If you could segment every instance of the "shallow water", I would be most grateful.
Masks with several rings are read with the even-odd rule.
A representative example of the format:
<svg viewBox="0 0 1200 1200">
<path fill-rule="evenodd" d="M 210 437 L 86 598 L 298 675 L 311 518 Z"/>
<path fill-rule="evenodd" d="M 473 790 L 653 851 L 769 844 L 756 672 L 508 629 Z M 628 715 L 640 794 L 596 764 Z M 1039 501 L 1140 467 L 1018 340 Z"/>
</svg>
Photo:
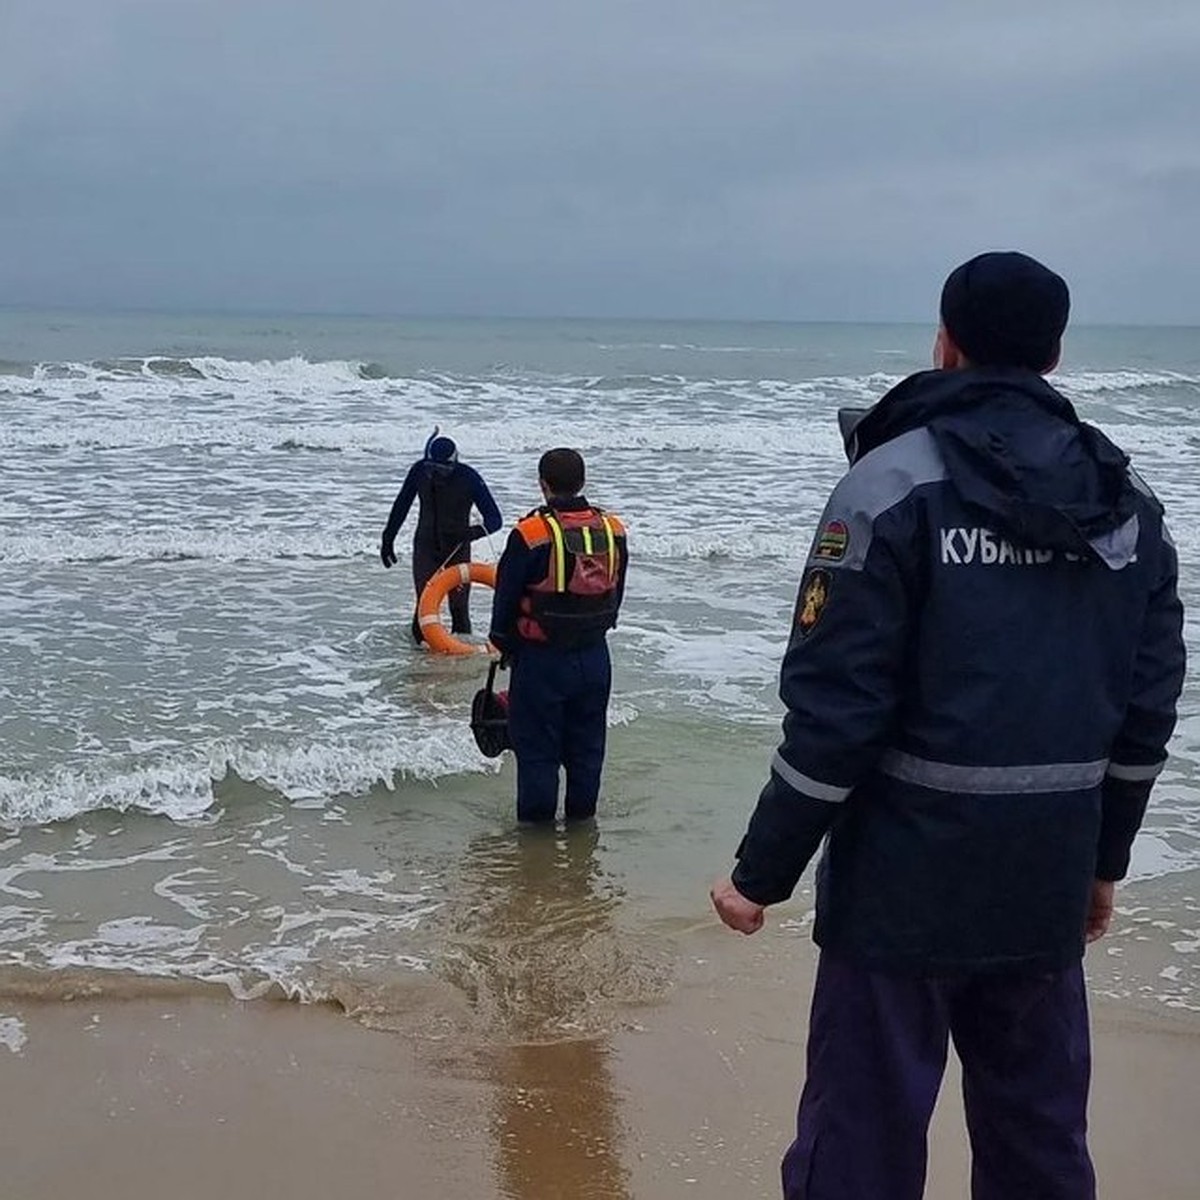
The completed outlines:
<svg viewBox="0 0 1200 1200">
<path fill-rule="evenodd" d="M 725 867 L 762 781 L 780 717 L 774 684 L 801 561 L 823 499 L 843 468 L 834 409 L 868 402 L 927 358 L 928 331 L 915 327 L 112 318 L 0 315 L 0 728 L 0 964 L 10 982 L 39 969 L 220 981 L 242 996 L 274 986 L 300 998 L 333 997 L 376 1023 L 404 1023 L 410 989 L 437 983 L 453 1017 L 534 1039 L 601 1027 L 625 1004 L 656 997 L 669 985 L 673 933 L 705 919 L 707 878 Z M 464 722 L 481 663 L 437 659 L 410 646 L 408 560 L 386 574 L 377 560 L 378 533 L 407 466 L 438 422 L 490 482 L 508 522 L 533 505 L 536 458 L 549 444 L 577 444 L 588 459 L 591 498 L 618 511 L 630 527 L 633 562 L 623 623 L 612 637 L 617 675 L 605 796 L 595 834 L 526 839 L 514 829 L 510 773 L 479 757 Z M 1190 330 L 1079 330 L 1059 385 L 1125 448 L 1168 506 L 1193 614 L 1200 519 L 1200 352 Z M 1200 823 L 1196 807 L 1197 695 L 1189 686 L 1171 762 L 1156 793 L 1103 987 L 1154 1003 L 1198 1005 Z M 478 592 L 477 626 L 485 627 L 487 594 Z M 805 925 L 805 895 L 789 919 Z"/>
</svg>

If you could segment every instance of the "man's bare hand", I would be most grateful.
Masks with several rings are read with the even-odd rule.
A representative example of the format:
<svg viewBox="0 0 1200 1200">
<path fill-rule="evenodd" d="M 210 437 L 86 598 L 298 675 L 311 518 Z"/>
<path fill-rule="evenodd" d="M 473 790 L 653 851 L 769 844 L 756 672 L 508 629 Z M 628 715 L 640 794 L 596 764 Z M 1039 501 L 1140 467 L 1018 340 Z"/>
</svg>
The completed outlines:
<svg viewBox="0 0 1200 1200">
<path fill-rule="evenodd" d="M 1089 911 L 1086 924 L 1086 942 L 1092 943 L 1105 935 L 1108 931 L 1114 910 L 1115 884 L 1109 881 L 1095 880 L 1093 883 Z"/>
<path fill-rule="evenodd" d="M 724 924 L 734 930 L 748 935 L 757 932 L 764 924 L 764 907 L 744 897 L 736 888 L 729 878 L 724 878 L 715 882 L 710 891 L 710 896 L 717 913 Z"/>
</svg>

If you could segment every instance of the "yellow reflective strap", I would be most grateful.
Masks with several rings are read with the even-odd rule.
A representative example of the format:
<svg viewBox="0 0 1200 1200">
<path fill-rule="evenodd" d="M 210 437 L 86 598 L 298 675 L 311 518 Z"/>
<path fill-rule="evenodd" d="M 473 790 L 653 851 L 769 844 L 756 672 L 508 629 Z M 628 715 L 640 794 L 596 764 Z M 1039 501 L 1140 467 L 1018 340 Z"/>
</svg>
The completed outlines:
<svg viewBox="0 0 1200 1200">
<path fill-rule="evenodd" d="M 615 537 L 611 523 L 607 515 L 601 514 L 601 518 L 606 535 L 608 562 L 608 574 L 610 582 L 614 577 L 616 572 L 616 558 Z"/>
<path fill-rule="evenodd" d="M 583 526 L 581 531 L 583 540 L 584 550 L 586 554 L 591 554 L 593 549 L 592 544 L 591 529 L 587 526 Z"/>
<path fill-rule="evenodd" d="M 555 591 L 560 593 L 566 590 L 565 548 L 563 531 L 562 527 L 555 517 L 548 513 L 543 515 L 549 528 L 554 542 L 554 549 Z"/>
</svg>

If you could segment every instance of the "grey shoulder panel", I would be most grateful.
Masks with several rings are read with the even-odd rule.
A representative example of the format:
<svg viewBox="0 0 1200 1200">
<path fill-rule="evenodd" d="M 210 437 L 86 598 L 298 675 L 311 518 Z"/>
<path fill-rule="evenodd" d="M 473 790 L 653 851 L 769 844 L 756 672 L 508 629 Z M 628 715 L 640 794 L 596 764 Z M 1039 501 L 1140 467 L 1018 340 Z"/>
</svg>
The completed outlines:
<svg viewBox="0 0 1200 1200">
<path fill-rule="evenodd" d="M 862 570 L 878 517 L 902 502 L 920 486 L 948 478 L 944 463 L 934 439 L 927 429 L 921 428 L 904 434 L 870 451 L 855 463 L 834 489 L 822 516 L 820 528 L 809 555 L 808 563 L 842 569 Z"/>
</svg>

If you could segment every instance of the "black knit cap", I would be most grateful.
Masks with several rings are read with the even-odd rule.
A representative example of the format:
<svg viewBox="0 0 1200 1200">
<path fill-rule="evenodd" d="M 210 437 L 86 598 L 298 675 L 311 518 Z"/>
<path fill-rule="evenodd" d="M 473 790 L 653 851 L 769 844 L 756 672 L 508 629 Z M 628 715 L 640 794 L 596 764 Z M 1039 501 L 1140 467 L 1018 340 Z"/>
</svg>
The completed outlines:
<svg viewBox="0 0 1200 1200">
<path fill-rule="evenodd" d="M 984 252 L 956 268 L 945 281 L 941 297 L 940 313 L 943 326 L 970 363 L 979 366 L 1018 366 L 1041 372 L 1049 368 L 1058 356 L 1061 338 L 1068 321 L 1070 303 L 1068 286 L 1060 276 L 1026 254 L 1011 252 Z"/>
</svg>

